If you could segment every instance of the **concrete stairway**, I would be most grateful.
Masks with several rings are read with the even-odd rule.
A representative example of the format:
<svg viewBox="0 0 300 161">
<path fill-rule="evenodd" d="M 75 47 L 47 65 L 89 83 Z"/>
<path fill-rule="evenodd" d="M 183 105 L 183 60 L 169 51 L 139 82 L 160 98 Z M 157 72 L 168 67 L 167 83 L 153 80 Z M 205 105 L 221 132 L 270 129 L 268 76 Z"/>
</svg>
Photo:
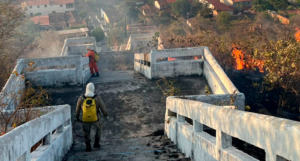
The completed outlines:
<svg viewBox="0 0 300 161">
<path fill-rule="evenodd" d="M 92 77 L 89 81 L 94 83 L 95 84 L 104 83 L 119 82 L 123 82 L 130 81 L 134 79 L 134 71 L 101 71 L 99 77 Z"/>
<path fill-rule="evenodd" d="M 85 152 L 85 143 L 77 141 L 67 155 L 64 160 L 67 161 L 84 161 L 107 160 L 111 161 L 116 160 L 116 161 L 120 160 L 127 161 L 141 161 L 164 160 L 176 160 L 176 161 L 180 160 L 184 161 L 190 160 L 184 157 L 176 147 L 177 146 L 172 143 L 164 136 L 151 136 L 147 137 L 135 138 L 130 138 L 122 140 L 121 139 L 115 140 L 107 140 L 101 141 L 101 149 L 93 149 L 92 152 Z"/>
<path fill-rule="evenodd" d="M 109 117 L 108 121 L 103 122 L 101 145 L 101 149 L 93 149 L 92 152 L 85 152 L 85 144 L 83 139 L 73 135 L 74 143 L 71 149 L 65 157 L 63 161 L 96 161 L 100 160 L 117 161 L 121 160 L 134 161 L 171 160 L 188 160 L 177 148 L 174 144 L 163 135 L 165 110 L 165 99 L 160 88 L 156 85 L 156 80 L 149 80 L 140 74 L 133 71 L 133 53 L 107 53 L 100 55 L 100 61 L 98 65 L 100 77 L 93 77 L 87 82 L 93 82 L 96 88 L 95 93 L 100 96 L 103 100 L 109 113 Z M 63 88 L 51 89 L 50 93 L 53 99 L 55 104 L 71 104 L 72 120 L 74 120 L 76 103 L 79 96 L 85 93 L 85 87 L 67 87 Z M 182 94 L 200 94 L 205 91 L 205 87 L 207 83 L 198 77 L 181 77 L 183 78 L 176 78 L 175 86 L 182 87 Z M 82 135 L 82 127 L 77 122 L 74 126 L 76 132 Z M 91 134 L 92 140 L 95 136 L 95 132 L 92 128 Z M 160 130 L 160 134 L 154 133 Z"/>
</svg>

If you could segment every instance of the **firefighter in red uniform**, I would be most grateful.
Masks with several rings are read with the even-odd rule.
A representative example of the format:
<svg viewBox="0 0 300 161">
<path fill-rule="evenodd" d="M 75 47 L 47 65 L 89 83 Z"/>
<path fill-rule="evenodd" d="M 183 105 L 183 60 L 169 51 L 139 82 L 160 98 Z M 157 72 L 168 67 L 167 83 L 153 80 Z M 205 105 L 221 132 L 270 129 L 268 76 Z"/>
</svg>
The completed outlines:
<svg viewBox="0 0 300 161">
<path fill-rule="evenodd" d="M 89 62 L 90 70 L 93 78 L 94 77 L 98 77 L 99 75 L 97 64 L 97 63 L 95 59 L 95 54 L 93 50 L 92 51 L 88 45 L 86 48 L 88 52 L 85 56 L 84 54 L 85 57 L 89 57 Z"/>
</svg>

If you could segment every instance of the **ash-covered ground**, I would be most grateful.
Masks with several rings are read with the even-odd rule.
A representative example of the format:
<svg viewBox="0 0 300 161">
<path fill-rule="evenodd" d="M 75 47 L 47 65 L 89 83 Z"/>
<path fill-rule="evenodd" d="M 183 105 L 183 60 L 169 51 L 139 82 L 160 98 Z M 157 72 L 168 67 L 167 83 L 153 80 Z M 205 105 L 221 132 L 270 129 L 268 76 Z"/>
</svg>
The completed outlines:
<svg viewBox="0 0 300 161">
<path fill-rule="evenodd" d="M 89 82 L 94 82 L 96 89 L 96 94 L 101 96 L 109 113 L 109 118 L 107 122 L 103 121 L 103 129 L 101 143 L 103 149 L 88 153 L 84 152 L 85 147 L 83 139 L 74 135 L 75 144 L 67 156 L 66 160 L 154 160 L 179 160 L 185 158 L 169 140 L 162 136 L 157 136 L 163 134 L 165 120 L 166 98 L 156 83 L 157 80 L 148 80 L 142 75 L 133 71 L 133 53 L 106 53 L 99 56 L 101 60 L 98 64 L 100 72 L 100 77 L 90 79 Z M 78 97 L 85 93 L 85 87 L 63 87 L 65 88 L 48 89 L 53 100 L 53 104 L 69 104 L 72 108 L 72 120 L 74 120 L 75 114 L 75 110 Z M 189 77 L 177 77 L 166 80 L 174 82 L 174 87 L 181 89 L 179 95 L 194 95 L 205 94 L 206 81 L 203 77 L 195 76 Z M 74 125 L 76 131 L 79 135 L 83 135 L 81 132 L 81 125 L 78 123 Z M 86 157 L 80 158 L 80 157 L 86 154 Z M 140 147 L 136 149 L 131 149 L 135 147 Z"/>
</svg>

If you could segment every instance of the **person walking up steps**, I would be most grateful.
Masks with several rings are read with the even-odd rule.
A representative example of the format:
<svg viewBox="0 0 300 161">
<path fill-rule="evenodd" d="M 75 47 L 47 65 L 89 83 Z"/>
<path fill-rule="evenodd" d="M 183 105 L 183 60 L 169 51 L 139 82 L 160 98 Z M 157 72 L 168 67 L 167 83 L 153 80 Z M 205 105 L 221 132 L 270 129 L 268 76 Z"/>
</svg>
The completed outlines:
<svg viewBox="0 0 300 161">
<path fill-rule="evenodd" d="M 93 125 L 96 129 L 94 148 L 100 148 L 100 144 L 99 142 L 101 138 L 102 127 L 101 114 L 101 112 L 104 116 L 107 121 L 108 113 L 102 100 L 101 97 L 94 94 L 95 88 L 93 83 L 89 83 L 86 87 L 86 92 L 84 95 L 80 96 L 77 102 L 76 113 L 76 118 L 77 120 L 82 122 L 83 132 L 84 132 L 84 136 L 86 147 L 86 151 L 91 151 L 91 147 L 90 140 L 91 142 L 90 135 L 91 128 Z M 80 115 L 82 112 L 81 118 L 80 120 Z"/>
<path fill-rule="evenodd" d="M 90 70 L 93 78 L 94 77 L 98 77 L 99 75 L 97 64 L 97 62 L 95 58 L 95 53 L 93 49 L 92 51 L 88 45 L 86 48 L 88 52 L 86 55 L 84 55 L 82 56 L 89 57 L 89 62 Z"/>
</svg>

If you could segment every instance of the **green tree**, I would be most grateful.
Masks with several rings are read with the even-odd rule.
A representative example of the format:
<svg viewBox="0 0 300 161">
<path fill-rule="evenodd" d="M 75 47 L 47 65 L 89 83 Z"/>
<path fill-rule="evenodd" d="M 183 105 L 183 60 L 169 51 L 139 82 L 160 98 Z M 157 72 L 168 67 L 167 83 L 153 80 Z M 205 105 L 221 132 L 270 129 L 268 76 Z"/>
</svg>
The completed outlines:
<svg viewBox="0 0 300 161">
<path fill-rule="evenodd" d="M 257 12 L 260 12 L 268 10 L 274 10 L 273 6 L 267 1 L 263 0 L 253 0 L 252 3 L 252 9 Z"/>
<path fill-rule="evenodd" d="M 148 4 L 154 4 L 155 0 L 148 0 L 147 3 Z"/>
<path fill-rule="evenodd" d="M 87 16 L 87 11 L 85 10 L 83 10 L 79 12 L 79 15 L 81 19 L 85 19 Z"/>
<path fill-rule="evenodd" d="M 136 4 L 134 3 L 136 2 L 129 2 L 125 1 L 121 3 L 119 7 L 119 9 L 123 15 L 127 15 L 128 17 L 134 19 L 135 21 L 138 17 L 138 15 L 140 12 L 137 8 Z"/>
<path fill-rule="evenodd" d="M 284 107 L 290 107 L 290 103 L 294 101 L 291 94 L 299 96 L 300 86 L 299 87 L 300 75 L 299 71 L 300 67 L 300 42 L 280 40 L 276 42 L 270 42 L 270 46 L 261 50 L 257 49 L 254 54 L 254 57 L 261 60 L 264 60 L 264 68 L 267 74 L 264 79 L 265 89 L 268 90 L 278 89 L 282 92 L 279 92 L 278 109 Z"/>
<path fill-rule="evenodd" d="M 92 35 L 95 37 L 97 42 L 101 42 L 99 41 L 103 40 L 104 36 L 105 36 L 103 30 L 102 29 L 98 27 L 99 28 L 95 28 L 92 32 Z"/>
<path fill-rule="evenodd" d="M 274 9 L 275 10 L 284 10 L 288 7 L 289 3 L 287 0 L 268 0 L 268 2 Z"/>
<path fill-rule="evenodd" d="M 157 19 L 158 19 L 158 24 L 164 24 L 165 25 L 170 23 L 172 19 L 172 17 L 170 13 L 171 12 L 161 11 L 160 10 L 159 15 Z"/>
<path fill-rule="evenodd" d="M 191 8 L 191 5 L 189 1 L 187 0 L 177 0 L 176 2 L 172 4 L 172 11 L 178 16 L 182 16 L 186 18 L 187 17 L 187 13 L 190 12 Z"/>
<path fill-rule="evenodd" d="M 108 34 L 107 43 L 109 47 L 114 46 L 119 46 L 121 43 L 123 39 L 124 31 L 123 31 L 119 29 L 112 29 L 114 30 L 110 30 Z"/>
<path fill-rule="evenodd" d="M 200 3 L 197 1 L 193 1 L 191 7 L 190 15 L 193 16 L 197 16 L 199 13 L 200 15 L 200 13 L 203 8 L 203 7 L 202 3 Z"/>
<path fill-rule="evenodd" d="M 212 11 L 209 7 L 208 9 L 208 5 L 206 4 L 204 5 L 203 5 L 201 10 L 199 11 L 199 15 L 202 17 L 206 18 L 210 18 L 212 15 Z"/>
<path fill-rule="evenodd" d="M 95 0 L 85 0 L 85 3 L 93 9 L 96 9 L 97 4 Z"/>
<path fill-rule="evenodd" d="M 219 13 L 217 19 L 217 21 L 218 25 L 223 26 L 228 26 L 230 23 L 231 18 L 231 14 L 227 13 L 229 12 L 223 11 Z"/>
</svg>

